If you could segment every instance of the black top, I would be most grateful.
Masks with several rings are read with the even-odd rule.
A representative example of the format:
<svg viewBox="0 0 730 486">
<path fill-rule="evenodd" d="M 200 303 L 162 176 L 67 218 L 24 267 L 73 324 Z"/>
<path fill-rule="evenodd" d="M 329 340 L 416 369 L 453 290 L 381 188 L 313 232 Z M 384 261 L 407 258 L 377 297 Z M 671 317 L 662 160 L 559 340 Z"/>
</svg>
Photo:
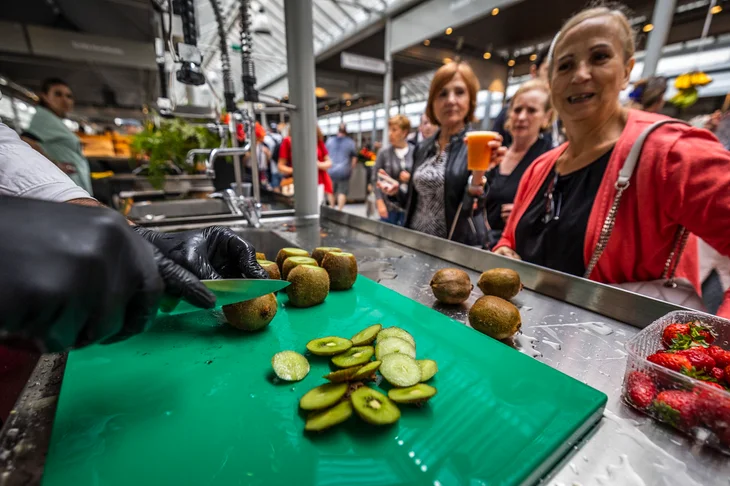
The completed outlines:
<svg viewBox="0 0 730 486">
<path fill-rule="evenodd" d="M 525 154 L 522 159 L 509 175 L 504 175 L 499 173 L 499 167 L 496 167 L 487 173 L 487 178 L 489 185 L 489 191 L 486 202 L 487 217 L 491 230 L 504 230 L 505 223 L 501 216 L 501 206 L 504 204 L 509 204 L 513 203 L 521 178 L 528 167 L 540 156 L 552 148 L 552 144 L 550 139 L 541 135 Z"/>
<path fill-rule="evenodd" d="M 613 150 L 612 149 L 589 165 L 575 172 L 555 178 L 555 170 L 551 171 L 518 223 L 515 230 L 515 251 L 525 261 L 580 277 L 585 273 L 584 244 L 588 220 L 597 193 Z M 554 185 L 553 199 L 556 210 L 560 206 L 558 217 L 545 222 L 549 201 L 546 195 L 549 187 Z"/>
</svg>

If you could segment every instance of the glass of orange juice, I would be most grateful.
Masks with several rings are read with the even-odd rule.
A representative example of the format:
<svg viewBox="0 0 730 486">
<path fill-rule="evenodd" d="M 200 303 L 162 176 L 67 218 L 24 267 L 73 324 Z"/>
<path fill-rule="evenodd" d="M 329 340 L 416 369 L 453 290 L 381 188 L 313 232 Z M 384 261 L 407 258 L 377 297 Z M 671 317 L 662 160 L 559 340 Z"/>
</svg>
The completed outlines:
<svg viewBox="0 0 730 486">
<path fill-rule="evenodd" d="M 498 137 L 497 132 L 487 131 L 473 131 L 466 134 L 467 141 L 468 161 L 468 170 L 475 171 L 486 171 L 489 167 L 491 160 L 491 150 L 488 143 Z"/>
</svg>

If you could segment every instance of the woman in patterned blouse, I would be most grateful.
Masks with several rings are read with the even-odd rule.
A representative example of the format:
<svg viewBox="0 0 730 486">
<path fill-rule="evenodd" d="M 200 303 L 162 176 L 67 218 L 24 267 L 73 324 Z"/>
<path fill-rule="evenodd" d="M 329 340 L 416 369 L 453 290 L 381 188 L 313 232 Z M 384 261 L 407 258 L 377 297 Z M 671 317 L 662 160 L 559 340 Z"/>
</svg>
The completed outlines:
<svg viewBox="0 0 730 486">
<path fill-rule="evenodd" d="M 399 196 L 402 205 L 406 210 L 406 227 L 435 236 L 449 239 L 469 245 L 482 247 L 486 240 L 485 208 L 486 182 L 483 172 L 470 172 L 467 168 L 467 149 L 463 139 L 469 128 L 468 124 L 473 121 L 479 83 L 472 69 L 464 62 L 452 62 L 441 67 L 435 74 L 430 87 L 426 115 L 439 128 L 435 135 L 419 144 L 414 154 L 414 164 L 407 192 L 399 191 L 397 183 L 393 184 L 387 174 L 382 174 L 377 186 L 386 194 Z M 492 150 L 492 165 L 498 164 L 506 151 L 499 138 L 489 143 Z"/>
</svg>

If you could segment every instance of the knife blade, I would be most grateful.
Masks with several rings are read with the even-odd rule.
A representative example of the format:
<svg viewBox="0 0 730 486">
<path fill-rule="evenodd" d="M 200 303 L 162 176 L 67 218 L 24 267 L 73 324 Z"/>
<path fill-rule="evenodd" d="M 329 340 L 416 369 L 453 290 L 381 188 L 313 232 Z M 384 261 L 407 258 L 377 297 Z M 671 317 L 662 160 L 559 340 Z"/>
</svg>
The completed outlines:
<svg viewBox="0 0 730 486">
<path fill-rule="evenodd" d="M 276 292 L 287 287 L 289 282 L 281 280 L 253 279 L 222 279 L 218 280 L 200 280 L 216 297 L 215 309 L 223 306 L 253 299 L 267 294 Z M 168 315 L 174 315 L 200 311 L 201 309 L 182 300 L 178 301 L 165 297 L 160 307 L 160 313 Z"/>
</svg>

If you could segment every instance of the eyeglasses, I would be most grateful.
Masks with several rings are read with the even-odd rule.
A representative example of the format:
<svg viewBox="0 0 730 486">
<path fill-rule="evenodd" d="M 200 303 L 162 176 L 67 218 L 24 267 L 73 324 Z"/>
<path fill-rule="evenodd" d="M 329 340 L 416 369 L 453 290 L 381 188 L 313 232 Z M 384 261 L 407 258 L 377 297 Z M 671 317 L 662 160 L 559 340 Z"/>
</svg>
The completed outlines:
<svg viewBox="0 0 730 486">
<path fill-rule="evenodd" d="M 562 193 L 558 192 L 556 197 L 555 190 L 559 177 L 558 173 L 554 171 L 554 176 L 545 193 L 545 214 L 542 219 L 544 224 L 546 224 L 550 222 L 559 220 L 562 203 Z"/>
</svg>

